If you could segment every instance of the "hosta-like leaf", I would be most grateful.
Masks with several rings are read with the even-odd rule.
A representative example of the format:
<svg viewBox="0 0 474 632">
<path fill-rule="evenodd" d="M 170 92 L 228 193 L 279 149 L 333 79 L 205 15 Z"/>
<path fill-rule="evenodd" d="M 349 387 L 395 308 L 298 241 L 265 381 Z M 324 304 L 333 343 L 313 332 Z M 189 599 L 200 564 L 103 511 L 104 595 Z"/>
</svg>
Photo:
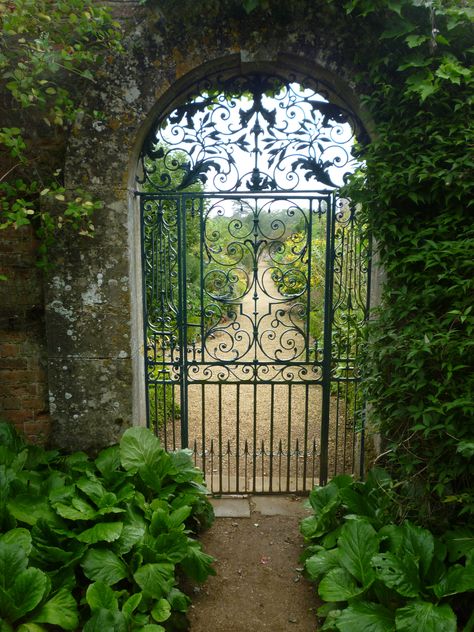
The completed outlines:
<svg viewBox="0 0 474 632">
<path fill-rule="evenodd" d="M 85 574 L 90 580 L 102 582 L 109 586 L 111 586 L 123 579 L 127 576 L 127 568 L 123 561 L 112 551 L 108 549 L 98 548 L 91 548 L 86 554 L 82 563 L 82 566 Z"/>
<path fill-rule="evenodd" d="M 10 616 L 11 621 L 15 621 L 34 609 L 48 592 L 50 588 L 50 582 L 47 576 L 41 570 L 34 568 L 28 568 L 15 576 L 12 586 L 8 589 L 8 593 L 15 607 L 14 612 Z"/>
<path fill-rule="evenodd" d="M 417 597 L 420 591 L 420 583 L 417 565 L 411 557 L 398 557 L 391 553 L 384 553 L 374 556 L 372 562 L 376 571 L 377 578 L 389 587 L 394 589 L 400 594 L 406 597 Z"/>
<path fill-rule="evenodd" d="M 378 550 L 379 542 L 375 530 L 369 523 L 364 520 L 351 520 L 343 526 L 338 542 L 339 546 L 339 557 L 341 565 L 345 567 L 363 586 L 367 586 L 373 581 L 375 574 L 371 564 L 371 560 Z"/>
<path fill-rule="evenodd" d="M 174 565 L 167 563 L 155 563 L 153 564 L 146 564 L 140 567 L 134 574 L 134 579 L 143 591 L 145 595 L 154 598 L 159 599 L 168 594 L 174 582 Z"/>
<path fill-rule="evenodd" d="M 122 466 L 127 470 L 147 467 L 152 468 L 157 465 L 164 452 L 158 440 L 151 431 L 143 427 L 133 427 L 126 430 L 121 439 L 120 444 L 120 458 Z"/>
<path fill-rule="evenodd" d="M 136 592 L 127 599 L 123 605 L 122 612 L 128 621 L 131 618 L 134 612 L 140 603 L 142 599 L 143 595 L 141 592 Z"/>
<path fill-rule="evenodd" d="M 35 623 L 28 622 L 28 623 L 21 624 L 17 629 L 16 627 L 16 632 L 47 632 L 47 629 L 44 627 Z M 4 628 L 0 621 L 0 632 L 9 632 L 13 629 L 8 626 Z"/>
<path fill-rule="evenodd" d="M 33 618 L 35 622 L 51 624 L 59 627 L 64 630 L 76 630 L 78 626 L 78 614 L 76 602 L 71 593 L 65 589 L 61 589 L 43 605 Z"/>
<path fill-rule="evenodd" d="M 32 526 L 39 520 L 42 519 L 54 524 L 57 520 L 57 517 L 51 508 L 46 497 L 39 496 L 23 493 L 25 494 L 19 494 L 14 497 L 9 499 L 8 504 L 8 508 L 11 514 L 19 521 Z"/>
<path fill-rule="evenodd" d="M 418 630 L 425 632 L 456 632 L 457 626 L 456 617 L 450 606 L 446 604 L 438 606 L 429 602 L 417 601 L 411 603 L 404 607 L 397 610 L 395 618 L 397 632 L 411 632 Z"/>
<path fill-rule="evenodd" d="M 85 501 L 77 497 L 72 500 L 72 505 L 61 502 L 54 503 L 54 509 L 63 518 L 74 521 L 81 520 L 93 520 L 99 515 L 95 508 Z"/>
<path fill-rule="evenodd" d="M 104 583 L 99 581 L 91 584 L 88 586 L 86 594 L 86 600 L 92 612 L 102 609 L 100 608 L 111 610 L 118 610 L 118 602 L 116 594 L 109 586 Z"/>
<path fill-rule="evenodd" d="M 77 535 L 76 538 L 80 541 L 90 544 L 94 544 L 101 541 L 112 542 L 119 538 L 123 529 L 123 522 L 111 522 L 109 523 L 99 523 Z"/>
<path fill-rule="evenodd" d="M 171 608 L 170 604 L 167 599 L 162 598 L 157 601 L 154 605 L 151 611 L 151 614 L 154 620 L 159 623 L 166 621 L 170 617 L 171 613 Z"/>
<path fill-rule="evenodd" d="M 378 604 L 363 601 L 351 604 L 349 607 L 343 610 L 337 619 L 337 627 L 340 632 L 395 632 L 395 625 L 393 612 Z M 424 629 L 415 627 L 410 631 L 420 630 Z"/>
<path fill-rule="evenodd" d="M 6 532 L 0 536 L 0 542 L 1 542 L 7 545 L 12 545 L 17 548 L 19 547 L 22 548 L 26 556 L 30 555 L 32 547 L 32 538 L 30 533 L 27 529 L 21 528 L 16 528 L 10 530 Z"/>
<path fill-rule="evenodd" d="M 190 598 L 177 588 L 173 588 L 167 596 L 167 600 L 168 600 L 171 606 L 172 610 L 185 613 L 188 609 L 188 607 L 191 601 Z"/>
<path fill-rule="evenodd" d="M 339 553 L 338 549 L 333 549 L 328 551 L 324 550 L 320 551 L 306 560 L 305 565 L 306 571 L 308 572 L 310 579 L 314 581 L 319 579 L 324 574 L 333 568 L 340 566 L 339 561 Z"/>
<path fill-rule="evenodd" d="M 92 617 L 85 624 L 82 632 L 103 632 L 107 631 L 120 632 L 128 632 L 128 627 L 125 618 L 121 612 L 117 610 L 113 611 L 106 609 L 99 609 L 93 613 Z"/>
<path fill-rule="evenodd" d="M 343 568 L 332 568 L 324 577 L 319 584 L 318 591 L 322 599 L 331 602 L 335 602 L 348 600 L 363 593 L 365 589 L 360 586 L 349 572 Z"/>
<path fill-rule="evenodd" d="M 423 575 L 427 574 L 433 558 L 434 548 L 434 538 L 430 531 L 414 525 L 407 521 L 403 525 L 403 537 L 399 554 L 410 555 L 414 558 L 419 560 L 419 566 Z"/>
<path fill-rule="evenodd" d="M 474 565 L 470 564 L 465 567 L 457 564 L 449 569 L 446 574 L 433 588 L 434 592 L 438 598 L 470 591 L 474 591 Z"/>
<path fill-rule="evenodd" d="M 120 554 L 128 553 L 137 543 L 141 541 L 145 533 L 145 527 L 133 524 L 131 525 L 125 525 L 118 540 L 115 541 L 113 545 L 114 550 Z"/>
<path fill-rule="evenodd" d="M 10 587 L 15 579 L 15 577 L 27 568 L 28 562 L 28 558 L 24 548 L 21 546 L 16 546 L 13 541 L 9 541 L 4 537 L 0 538 L 0 587 L 6 589 Z M 21 536 L 22 542 L 24 538 Z"/>
<path fill-rule="evenodd" d="M 120 454 L 120 449 L 118 445 L 114 445 L 101 451 L 95 461 L 96 466 L 104 478 L 108 479 L 112 478 L 117 471 L 121 469 Z"/>
<path fill-rule="evenodd" d="M 202 551 L 199 543 L 189 538 L 188 541 L 189 546 L 187 556 L 182 560 L 180 564 L 188 576 L 195 581 L 202 582 L 206 580 L 209 575 L 216 575 L 215 571 L 212 566 L 214 558 L 206 554 Z"/>
</svg>

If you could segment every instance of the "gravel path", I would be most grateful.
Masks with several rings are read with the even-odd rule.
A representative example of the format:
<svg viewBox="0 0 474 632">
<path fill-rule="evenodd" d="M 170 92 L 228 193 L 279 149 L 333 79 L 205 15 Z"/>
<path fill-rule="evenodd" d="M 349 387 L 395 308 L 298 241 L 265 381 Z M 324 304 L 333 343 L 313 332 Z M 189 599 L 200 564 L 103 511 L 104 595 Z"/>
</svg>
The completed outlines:
<svg viewBox="0 0 474 632">
<path fill-rule="evenodd" d="M 196 442 L 198 454 L 202 451 L 204 433 L 204 461 L 196 463 L 205 470 L 211 487 L 234 485 L 237 476 L 241 491 L 254 491 L 262 488 L 269 491 L 279 491 L 282 485 L 292 491 L 301 491 L 304 467 L 306 476 L 306 488 L 311 488 L 318 477 L 319 463 L 322 388 L 317 385 L 289 384 L 280 379 L 273 384 L 246 384 L 230 383 L 202 385 L 189 384 L 189 446 Z M 256 359 L 261 361 L 276 357 L 281 349 L 280 359 L 288 359 L 294 356 L 291 337 L 300 351 L 304 351 L 304 338 L 293 331 L 288 334 L 290 303 L 278 304 L 269 297 L 281 296 L 271 277 L 269 268 L 264 264 L 258 270 L 260 284 L 264 282 L 267 293 L 260 291 L 256 305 L 252 297 L 253 291 L 248 291 L 242 302 L 238 323 L 233 332 L 237 347 L 241 349 L 248 336 L 252 336 L 252 318 L 254 310 L 258 312 L 258 319 L 264 314 L 263 329 L 273 332 L 264 336 L 262 347 L 257 349 Z M 339 429 L 336 422 L 337 416 L 336 399 L 332 398 L 330 421 L 329 459 L 331 473 L 337 461 L 338 471 L 351 466 L 353 433 L 345 430 L 344 409 L 339 405 Z M 225 333 L 221 333 L 207 346 L 221 358 L 226 358 L 230 337 Z M 248 488 L 248 481 L 255 475 L 257 479 L 257 489 Z M 220 454 L 222 454 L 222 479 L 218 480 Z M 276 309 L 283 309 L 285 314 L 280 314 L 275 327 Z M 298 452 L 299 456 L 288 456 L 288 452 Z M 244 357 L 253 359 L 254 350 Z M 304 466 L 304 452 L 309 456 Z M 272 478 L 272 486 L 270 490 L 270 474 Z M 271 460 L 269 453 L 276 455 Z"/>
</svg>

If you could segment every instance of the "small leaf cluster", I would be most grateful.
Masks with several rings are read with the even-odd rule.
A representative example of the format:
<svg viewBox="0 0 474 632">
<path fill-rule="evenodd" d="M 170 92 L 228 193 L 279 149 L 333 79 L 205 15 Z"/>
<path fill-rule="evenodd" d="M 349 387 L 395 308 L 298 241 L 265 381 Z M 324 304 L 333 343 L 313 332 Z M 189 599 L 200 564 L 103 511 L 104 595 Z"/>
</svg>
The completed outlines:
<svg viewBox="0 0 474 632">
<path fill-rule="evenodd" d="M 372 469 L 365 483 L 355 482 L 347 475 L 336 476 L 326 487 L 314 487 L 308 502 L 315 513 L 302 521 L 301 530 L 308 545 L 305 568 L 309 578 L 317 582 L 319 595 L 326 603 L 317 612 L 325 621 L 320 630 L 336 630 L 342 632 L 386 632 L 422 630 L 426 632 L 454 632 L 458 629 L 471 630 L 474 623 L 470 602 L 474 588 L 474 531 L 464 528 L 446 532 L 443 537 L 437 538 L 428 530 L 402 519 L 403 511 L 394 511 L 395 490 L 393 482 L 384 470 Z"/>
<path fill-rule="evenodd" d="M 0 424 L 0 574 L 0 627 L 1 631 L 36 632 L 52 629 L 95 631 L 101 630 L 162 632 L 184 624 L 190 600 L 178 587 L 177 574 L 187 575 L 192 581 L 202 582 L 213 572 L 212 558 L 203 552 L 199 543 L 191 535 L 193 530 L 210 525 L 213 515 L 203 484 L 202 474 L 195 468 L 187 451 L 166 453 L 155 436 L 145 428 L 131 428 L 125 432 L 119 445 L 106 448 L 94 460 L 80 452 L 68 456 L 25 445 L 8 424 Z"/>
<path fill-rule="evenodd" d="M 38 262 L 44 266 L 47 262 L 47 252 L 57 237 L 58 231 L 67 226 L 82 235 L 92 236 L 91 212 L 101 207 L 100 203 L 76 190 L 69 201 L 61 182 L 61 174 L 44 164 L 29 130 L 31 116 L 45 126 L 44 135 L 56 136 L 58 131 L 72 125 L 78 116 L 85 114 L 78 105 L 77 87 L 88 81 L 95 81 L 92 71 L 105 56 L 121 50 L 119 24 L 113 20 L 108 10 L 89 0 L 0 0 L 0 81 L 5 92 L 10 98 L 9 111 L 20 110 L 14 126 L 0 128 L 0 154 L 6 165 L 0 175 L 0 229 L 15 228 L 32 224 L 42 244 Z M 31 111 L 29 116 L 22 116 L 22 111 Z"/>
</svg>

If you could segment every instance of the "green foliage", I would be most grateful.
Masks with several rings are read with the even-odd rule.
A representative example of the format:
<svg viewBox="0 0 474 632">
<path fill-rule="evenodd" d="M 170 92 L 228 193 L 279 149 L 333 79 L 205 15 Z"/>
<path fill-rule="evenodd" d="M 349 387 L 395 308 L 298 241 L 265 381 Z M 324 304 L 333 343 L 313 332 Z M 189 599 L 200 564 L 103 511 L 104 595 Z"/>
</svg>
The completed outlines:
<svg viewBox="0 0 474 632">
<path fill-rule="evenodd" d="M 11 100 L 10 109 L 31 110 L 53 136 L 59 129 L 70 126 L 82 112 L 78 106 L 72 85 L 95 80 L 92 71 L 101 61 L 105 53 L 121 50 L 119 24 L 113 21 L 109 11 L 88 0 L 71 0 L 67 2 L 43 0 L 0 0 L 0 79 Z M 67 226 L 82 235 L 92 236 L 94 227 L 91 221 L 92 212 L 103 205 L 78 189 L 69 198 L 61 181 L 61 171 L 49 170 L 42 164 L 33 140 L 29 138 L 28 117 L 20 117 L 16 127 L 0 127 L 0 147 L 10 158 L 6 171 L 0 174 L 0 230 L 32 224 L 41 240 L 39 263 L 44 266 L 47 262 L 47 251 L 53 242 L 57 232 Z"/>
<path fill-rule="evenodd" d="M 398 505 L 395 485 L 384 470 L 371 470 L 366 483 L 352 481 L 348 476 L 337 476 L 325 487 L 316 487 L 310 494 L 309 503 L 315 514 L 302 520 L 301 529 L 308 546 L 305 564 L 306 571 L 311 580 L 318 582 L 319 596 L 328 603 L 319 609 L 320 616 L 327 619 L 322 629 L 344 632 L 381 632 L 421 630 L 428 632 L 455 632 L 458 624 L 466 624 L 470 611 L 470 594 L 474 589 L 474 532 L 467 530 L 448 532 L 437 538 L 431 532 L 404 519 L 403 507 Z M 459 550 L 453 541 L 466 543 Z"/>
<path fill-rule="evenodd" d="M 94 461 L 81 452 L 66 456 L 25 445 L 8 424 L 0 424 L 0 533 L 0 627 L 21 632 L 54 629 L 91 631 L 96 630 L 164 630 L 168 619 L 185 616 L 190 600 L 177 587 L 177 573 L 185 574 L 194 581 L 203 582 L 212 572 L 212 558 L 201 551 L 200 545 L 191 535 L 193 529 L 209 525 L 212 520 L 212 509 L 206 498 L 202 475 L 194 466 L 188 452 L 165 453 L 155 435 L 143 428 L 131 428 L 124 433 L 120 445 L 106 448 Z"/>
<path fill-rule="evenodd" d="M 472 482 L 474 470 L 470 454 L 474 383 L 472 367 L 474 320 L 472 309 L 474 241 L 472 214 L 473 157 L 468 148 L 474 140 L 471 117 L 473 88 L 472 57 L 472 10 L 460 3 L 436 2 L 429 6 L 410 0 L 399 0 L 388 3 L 371 0 L 353 0 L 344 4 L 362 31 L 366 30 L 355 60 L 368 68 L 357 78 L 361 86 L 376 86 L 363 100 L 375 120 L 376 133 L 371 143 L 359 149 L 364 165 L 347 186 L 347 195 L 362 206 L 364 221 L 371 228 L 385 274 L 383 302 L 371 326 L 364 365 L 366 395 L 370 405 L 372 421 L 385 439 L 385 463 L 403 483 L 399 489 L 406 499 L 408 516 L 442 531 L 453 521 L 468 520 L 474 509 Z"/>
</svg>

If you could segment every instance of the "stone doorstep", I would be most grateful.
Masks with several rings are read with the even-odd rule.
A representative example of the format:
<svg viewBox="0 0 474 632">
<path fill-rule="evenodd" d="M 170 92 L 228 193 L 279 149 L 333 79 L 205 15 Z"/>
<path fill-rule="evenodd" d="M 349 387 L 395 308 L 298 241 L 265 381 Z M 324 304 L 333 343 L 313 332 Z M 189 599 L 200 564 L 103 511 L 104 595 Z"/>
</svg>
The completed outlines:
<svg viewBox="0 0 474 632">
<path fill-rule="evenodd" d="M 297 516 L 303 518 L 309 514 L 309 510 L 304 507 L 304 499 L 289 496 L 271 495 L 264 495 L 260 496 L 250 496 L 246 498 L 231 497 L 223 498 L 212 498 L 210 501 L 214 508 L 215 514 L 217 518 L 250 518 L 252 513 L 258 513 L 265 516 Z"/>
</svg>

